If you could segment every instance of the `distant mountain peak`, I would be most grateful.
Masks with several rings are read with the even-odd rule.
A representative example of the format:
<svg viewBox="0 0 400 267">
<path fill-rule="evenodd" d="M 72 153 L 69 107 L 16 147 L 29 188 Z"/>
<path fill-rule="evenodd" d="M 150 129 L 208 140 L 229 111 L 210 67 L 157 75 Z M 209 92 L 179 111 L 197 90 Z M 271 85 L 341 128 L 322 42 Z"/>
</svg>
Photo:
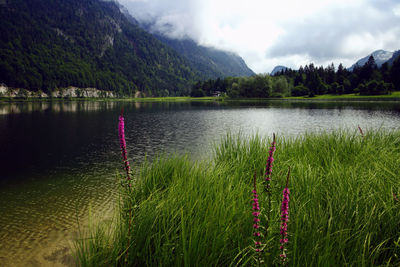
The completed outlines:
<svg viewBox="0 0 400 267">
<path fill-rule="evenodd" d="M 377 50 L 372 53 L 373 58 L 374 56 L 375 61 L 385 61 L 385 62 L 390 59 L 393 55 L 394 52 L 387 51 L 383 50 Z"/>
<path fill-rule="evenodd" d="M 391 59 L 394 53 L 394 52 L 387 51 L 380 49 L 382 50 L 377 50 L 365 57 L 360 59 L 347 70 L 350 70 L 351 71 L 357 66 L 361 67 L 365 65 L 371 55 L 373 56 L 378 67 L 380 67 L 386 62 Z"/>
<path fill-rule="evenodd" d="M 288 69 L 288 67 L 280 65 L 276 65 L 278 66 L 275 66 L 271 73 L 271 75 L 274 75 L 278 73 L 287 69 Z"/>
</svg>

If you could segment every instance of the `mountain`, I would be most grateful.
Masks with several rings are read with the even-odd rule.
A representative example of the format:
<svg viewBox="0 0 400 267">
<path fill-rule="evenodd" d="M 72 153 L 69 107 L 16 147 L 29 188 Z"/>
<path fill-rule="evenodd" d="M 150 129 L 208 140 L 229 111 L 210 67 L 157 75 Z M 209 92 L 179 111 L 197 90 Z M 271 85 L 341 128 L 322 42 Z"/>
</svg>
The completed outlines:
<svg viewBox="0 0 400 267">
<path fill-rule="evenodd" d="M 365 65 L 371 55 L 373 56 L 378 67 L 380 67 L 386 62 L 391 59 L 394 53 L 395 52 L 391 52 L 383 50 L 379 50 L 375 51 L 371 54 L 365 57 L 360 59 L 347 70 L 352 71 L 357 66 L 361 67 Z"/>
<path fill-rule="evenodd" d="M 394 52 L 391 58 L 387 61 L 390 66 L 393 65 L 393 64 L 396 59 L 400 57 L 400 50 L 398 50 Z"/>
<path fill-rule="evenodd" d="M 115 0 L 108 0 L 108 1 L 113 2 L 118 6 L 122 14 L 127 18 L 129 22 L 135 25 L 139 25 L 139 22 L 130 14 L 128 9 L 117 1 Z M 100 0 L 102 1 L 106 1 L 107 0 Z"/>
<path fill-rule="evenodd" d="M 272 76 L 278 73 L 287 69 L 288 69 L 288 68 L 284 66 L 278 65 L 279 66 L 275 66 L 270 75 L 272 75 Z"/>
<path fill-rule="evenodd" d="M 159 32 L 155 32 L 151 30 L 155 23 L 144 23 L 140 24 L 130 13 L 127 8 L 116 1 L 115 2 L 119 7 L 121 11 L 131 23 L 141 26 L 145 30 L 150 33 L 162 42 L 172 48 L 187 59 L 190 62 L 194 69 L 198 70 L 203 79 L 213 79 L 231 76 L 251 76 L 255 74 L 246 64 L 244 60 L 238 55 L 234 53 L 210 47 L 199 45 L 193 40 L 188 37 L 181 39 L 170 38 Z M 171 25 L 163 25 L 166 27 L 171 27 Z"/>
<path fill-rule="evenodd" d="M 255 74 L 246 64 L 244 60 L 238 55 L 234 53 L 210 47 L 203 46 L 196 43 L 194 40 L 187 36 L 181 39 L 175 38 L 170 38 L 158 30 L 154 30 L 157 18 L 153 22 L 141 23 L 140 26 L 153 35 L 162 42 L 172 48 L 187 59 L 195 69 L 199 70 L 202 75 L 203 79 L 213 79 L 231 76 L 251 76 Z M 173 25 L 165 24 L 163 27 L 165 31 L 172 30 Z"/>
<path fill-rule="evenodd" d="M 188 37 L 182 39 L 171 38 L 160 32 L 152 30 L 156 22 L 156 18 L 153 22 L 139 23 L 125 7 L 116 1 L 116 3 L 122 12 L 131 23 L 138 25 L 162 42 L 172 48 L 189 61 L 194 69 L 198 70 L 203 80 L 204 79 L 214 79 L 232 76 L 251 76 L 255 74 L 246 64 L 244 60 L 238 55 L 234 53 L 210 47 L 203 46 L 198 44 L 192 39 Z M 164 24 L 164 30 L 173 30 L 171 24 Z"/>
<path fill-rule="evenodd" d="M 178 95 L 187 94 L 191 84 L 202 76 L 186 58 L 145 31 L 126 17 L 114 2 L 93 0 L 16 0 L 10 1 L 0 0 L 0 15 L 2 19 L 0 26 L 0 82 L 12 87 L 20 87 L 35 91 L 40 90 L 47 92 L 68 86 L 87 87 L 93 87 L 105 90 L 111 90 L 124 94 L 131 94 L 139 90 L 150 95 Z"/>
<path fill-rule="evenodd" d="M 188 38 L 180 40 L 181 39 L 174 39 L 158 34 L 154 34 L 159 40 L 171 47 L 191 62 L 192 66 L 200 71 L 205 78 L 213 78 L 213 79 L 231 76 L 251 76 L 255 74 L 246 64 L 242 58 L 236 54 L 229 52 L 209 47 L 199 45 L 193 40 Z"/>
</svg>

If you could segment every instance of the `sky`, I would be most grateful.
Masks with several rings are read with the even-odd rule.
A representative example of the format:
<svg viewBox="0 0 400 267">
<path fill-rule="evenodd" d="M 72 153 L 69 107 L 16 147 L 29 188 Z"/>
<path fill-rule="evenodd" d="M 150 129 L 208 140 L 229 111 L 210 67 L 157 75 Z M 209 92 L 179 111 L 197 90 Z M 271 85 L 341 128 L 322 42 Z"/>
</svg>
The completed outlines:
<svg viewBox="0 0 400 267">
<path fill-rule="evenodd" d="M 341 62 L 345 67 L 349 67 L 359 59 L 366 56 L 379 49 L 390 51 L 400 50 L 400 0 L 277 0 L 273 1 L 267 0 L 119 0 L 139 22 L 153 24 L 152 29 L 174 38 L 190 38 L 203 45 L 235 52 L 243 58 L 248 66 L 256 73 L 268 73 L 277 65 L 282 65 L 295 69 L 310 63 L 318 66 L 333 63 L 337 66 Z"/>
</svg>

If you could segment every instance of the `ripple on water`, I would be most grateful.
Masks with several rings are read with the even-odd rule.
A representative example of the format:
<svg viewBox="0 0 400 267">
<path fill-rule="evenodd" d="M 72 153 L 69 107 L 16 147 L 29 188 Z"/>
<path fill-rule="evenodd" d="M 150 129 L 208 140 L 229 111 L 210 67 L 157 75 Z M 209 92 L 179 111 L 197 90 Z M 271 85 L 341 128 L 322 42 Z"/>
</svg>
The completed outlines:
<svg viewBox="0 0 400 267">
<path fill-rule="evenodd" d="M 75 262 L 70 257 L 72 241 L 77 235 L 78 229 L 87 226 L 89 207 L 94 217 L 101 216 L 107 216 L 112 213 L 116 191 L 115 178 L 109 178 L 110 174 L 97 174 L 80 175 L 82 179 L 77 182 L 75 178 L 67 175 L 50 183 L 40 180 L 10 188 L 0 197 L 2 219 L 0 223 L 0 266 L 26 266 L 26 264 L 35 266 L 69 266 Z"/>
</svg>

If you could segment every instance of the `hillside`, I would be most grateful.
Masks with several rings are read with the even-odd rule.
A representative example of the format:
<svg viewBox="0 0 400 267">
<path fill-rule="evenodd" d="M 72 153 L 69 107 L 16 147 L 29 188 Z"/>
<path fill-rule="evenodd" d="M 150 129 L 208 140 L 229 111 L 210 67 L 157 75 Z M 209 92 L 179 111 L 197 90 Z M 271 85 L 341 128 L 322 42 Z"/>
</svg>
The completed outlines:
<svg viewBox="0 0 400 267">
<path fill-rule="evenodd" d="M 400 57 L 400 50 L 398 50 L 394 52 L 391 58 L 387 61 L 390 66 L 393 65 L 393 64 L 396 60 L 397 59 Z"/>
<path fill-rule="evenodd" d="M 374 57 L 375 62 L 379 68 L 380 67 L 384 64 L 384 63 L 388 61 L 393 57 L 394 53 L 389 51 L 382 50 L 379 50 L 375 51 L 369 55 L 360 59 L 349 68 L 348 69 L 348 70 L 353 71 L 356 66 L 359 67 L 361 67 L 365 65 L 371 55 Z"/>
<path fill-rule="evenodd" d="M 190 39 L 184 39 L 182 40 L 169 38 L 160 34 L 154 34 L 154 36 L 177 51 L 181 55 L 188 59 L 194 68 L 200 71 L 200 72 L 204 78 L 221 78 L 231 76 L 250 76 L 255 74 L 246 64 L 242 58 L 236 54 L 229 52 L 209 47 L 202 46 Z"/>
<path fill-rule="evenodd" d="M 201 76 L 199 71 L 195 70 L 188 61 L 171 48 L 165 45 L 136 25 L 129 22 L 114 2 L 106 2 L 95 0 L 54 0 L 50 1 L 40 0 L 0 1 L 0 15 L 2 19 L 0 26 L 1 37 L 0 42 L 0 83 L 4 83 L 9 86 L 26 88 L 33 91 L 42 90 L 48 93 L 56 88 L 69 86 L 86 87 L 94 87 L 99 89 L 116 91 L 121 94 L 132 94 L 138 90 L 143 91 L 149 95 L 178 95 L 187 94 L 191 84 Z"/>
</svg>

